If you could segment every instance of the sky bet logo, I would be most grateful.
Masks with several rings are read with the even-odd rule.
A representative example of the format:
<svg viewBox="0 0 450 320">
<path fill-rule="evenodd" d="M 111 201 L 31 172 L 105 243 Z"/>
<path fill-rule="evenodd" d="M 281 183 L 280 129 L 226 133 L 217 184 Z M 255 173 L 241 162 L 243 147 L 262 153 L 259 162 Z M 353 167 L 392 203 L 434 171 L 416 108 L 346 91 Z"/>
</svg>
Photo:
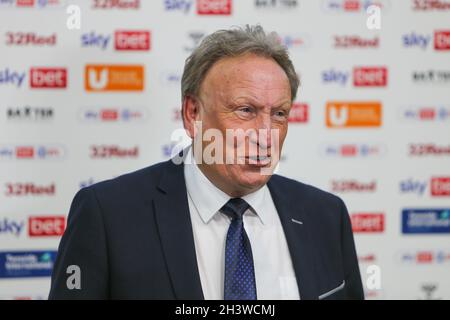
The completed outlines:
<svg viewBox="0 0 450 320">
<path fill-rule="evenodd" d="M 422 196 L 425 192 L 429 183 L 430 187 L 430 195 L 434 197 L 441 197 L 450 196 L 450 177 L 432 177 L 429 182 L 424 180 L 420 180 L 408 179 L 400 182 L 400 192 L 406 194 L 406 193 L 411 194 L 416 194 Z"/>
<path fill-rule="evenodd" d="M 443 31 L 435 31 L 434 38 L 434 49 L 438 51 L 445 51 L 450 50 L 450 30 L 447 30 Z"/>
<path fill-rule="evenodd" d="M 150 31 L 144 30 L 117 30 L 114 34 L 114 46 L 115 50 L 120 51 L 149 51 L 151 46 L 150 43 Z M 111 42 L 112 35 L 106 35 L 98 34 L 93 31 L 89 33 L 83 34 L 81 37 L 81 43 L 82 47 L 87 48 L 91 47 L 95 48 L 99 48 L 104 50 L 108 47 Z"/>
<path fill-rule="evenodd" d="M 230 15 L 232 10 L 232 0 L 197 0 L 197 14 L 202 15 Z"/>
<path fill-rule="evenodd" d="M 30 80 L 30 88 L 35 89 L 62 89 L 67 87 L 67 70 L 64 68 L 33 67 L 32 67 L 29 72 Z M 25 72 L 19 72 L 11 70 L 8 68 L 0 71 L 0 85 L 13 85 L 18 88 L 23 85 L 26 74 Z"/>
<path fill-rule="evenodd" d="M 385 218 L 384 213 L 355 213 L 350 216 L 351 217 L 352 231 L 356 233 L 382 233 L 385 229 Z"/>
<path fill-rule="evenodd" d="M 427 187 L 427 181 L 415 180 L 411 179 L 404 180 L 400 182 L 400 192 L 404 194 L 409 193 L 411 193 L 419 195 L 423 195 Z"/>
<path fill-rule="evenodd" d="M 19 237 L 24 229 L 25 225 L 24 221 L 15 220 L 6 218 L 2 218 L 4 219 L 0 219 L 0 236 L 5 235 L 12 235 L 16 237 Z"/>
<path fill-rule="evenodd" d="M 402 212 L 402 232 L 405 234 L 450 234 L 450 208 L 446 208 L 444 209 L 404 209 Z"/>
<path fill-rule="evenodd" d="M 92 47 L 101 48 L 99 49 L 105 50 L 108 45 L 110 41 L 111 37 L 110 35 L 106 35 L 98 34 L 93 31 L 89 33 L 82 34 L 81 39 L 81 46 L 85 48 Z"/>
<path fill-rule="evenodd" d="M 385 67 L 354 67 L 352 75 L 349 71 L 341 71 L 333 69 L 327 70 L 322 72 L 322 80 L 325 84 L 329 84 L 334 83 L 344 86 L 349 82 L 351 75 L 353 78 L 353 86 L 358 87 L 386 87 L 387 85 L 388 69 Z"/>
<path fill-rule="evenodd" d="M 437 51 L 446 51 L 450 50 L 450 30 L 437 30 L 434 32 L 434 36 L 429 34 L 419 34 L 415 32 L 408 34 L 403 35 L 402 38 L 403 46 L 406 48 L 419 48 L 425 51 L 430 45 L 432 40 L 434 40 L 434 49 Z"/>
<path fill-rule="evenodd" d="M 0 69 L 0 87 L 7 85 L 11 85 L 16 87 L 19 88 L 23 85 L 26 74 L 26 72 L 22 72 L 13 70 L 9 68 L 3 68 L 5 69 Z"/>
<path fill-rule="evenodd" d="M 62 236 L 64 232 L 65 228 L 65 216 L 35 216 L 29 218 L 28 223 L 28 233 L 29 237 L 47 237 Z"/>
<path fill-rule="evenodd" d="M 433 177 L 431 180 L 431 195 L 440 197 L 443 196 L 450 196 L 450 177 Z"/>
<path fill-rule="evenodd" d="M 291 123 L 304 123 L 308 122 L 309 116 L 309 105 L 304 103 L 293 103 L 290 111 L 288 121 Z"/>
<path fill-rule="evenodd" d="M 166 11 L 180 11 L 186 14 L 189 12 L 191 7 L 192 7 L 193 1 L 194 0 L 164 0 L 164 6 Z"/>
<path fill-rule="evenodd" d="M 197 15 L 231 15 L 232 9 L 232 0 L 196 0 L 197 10 Z M 186 14 L 190 12 L 190 10 L 193 6 L 194 0 L 164 0 L 164 6 L 166 11 L 180 11 Z"/>
<path fill-rule="evenodd" d="M 64 68 L 46 68 L 40 67 L 42 68 L 30 68 L 30 87 L 33 89 L 62 89 L 67 87 L 67 70 Z"/>
</svg>

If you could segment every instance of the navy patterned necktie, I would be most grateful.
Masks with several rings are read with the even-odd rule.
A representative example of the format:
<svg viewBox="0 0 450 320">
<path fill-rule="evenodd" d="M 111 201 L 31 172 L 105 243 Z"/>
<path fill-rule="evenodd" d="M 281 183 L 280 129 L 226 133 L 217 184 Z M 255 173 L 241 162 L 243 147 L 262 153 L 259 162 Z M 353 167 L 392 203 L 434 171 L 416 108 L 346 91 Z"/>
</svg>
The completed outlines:
<svg viewBox="0 0 450 320">
<path fill-rule="evenodd" d="M 220 210 L 232 219 L 228 231 L 226 240 L 225 257 L 224 297 L 225 300 L 257 300 L 254 266 L 251 245 L 244 228 L 243 219 L 243 215 L 250 206 L 246 201 L 240 198 L 231 198 Z"/>
</svg>

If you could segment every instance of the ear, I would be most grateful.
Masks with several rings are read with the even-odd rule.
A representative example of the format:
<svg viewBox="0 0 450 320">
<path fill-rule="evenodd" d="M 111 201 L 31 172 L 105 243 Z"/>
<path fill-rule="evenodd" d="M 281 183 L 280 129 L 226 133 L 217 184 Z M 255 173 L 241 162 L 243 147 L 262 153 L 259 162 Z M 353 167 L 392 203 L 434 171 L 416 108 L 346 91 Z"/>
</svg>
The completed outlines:
<svg viewBox="0 0 450 320">
<path fill-rule="evenodd" d="M 183 101 L 182 110 L 183 125 L 189 137 L 194 138 L 195 134 L 195 123 L 198 119 L 199 111 L 199 107 L 195 98 L 191 96 L 186 96 Z"/>
</svg>

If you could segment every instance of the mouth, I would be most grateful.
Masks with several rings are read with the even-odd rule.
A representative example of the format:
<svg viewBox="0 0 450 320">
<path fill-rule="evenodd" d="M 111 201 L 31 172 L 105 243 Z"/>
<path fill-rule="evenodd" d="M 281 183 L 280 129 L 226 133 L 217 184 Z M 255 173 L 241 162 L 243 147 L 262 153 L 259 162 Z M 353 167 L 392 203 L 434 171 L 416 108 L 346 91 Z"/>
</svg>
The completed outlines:
<svg viewBox="0 0 450 320">
<path fill-rule="evenodd" d="M 245 163 L 249 165 L 255 166 L 262 167 L 269 165 L 271 163 L 272 159 L 270 155 L 266 155 L 268 156 L 246 156 L 245 159 L 246 160 Z"/>
</svg>

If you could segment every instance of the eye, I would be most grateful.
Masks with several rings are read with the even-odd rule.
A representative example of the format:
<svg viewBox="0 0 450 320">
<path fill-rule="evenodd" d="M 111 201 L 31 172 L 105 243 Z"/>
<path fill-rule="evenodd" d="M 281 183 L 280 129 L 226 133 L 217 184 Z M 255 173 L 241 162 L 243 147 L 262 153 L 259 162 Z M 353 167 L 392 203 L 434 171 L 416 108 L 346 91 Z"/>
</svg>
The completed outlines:
<svg viewBox="0 0 450 320">
<path fill-rule="evenodd" d="M 252 110 L 250 107 L 246 106 L 242 107 L 239 109 L 239 110 L 245 113 L 249 113 L 253 111 Z"/>
<path fill-rule="evenodd" d="M 277 110 L 274 114 L 274 116 L 278 119 L 284 120 L 285 119 L 288 117 L 288 113 L 284 110 Z"/>
<path fill-rule="evenodd" d="M 255 112 L 254 108 L 250 106 L 242 106 L 237 109 L 237 114 L 241 117 L 249 118 L 253 116 Z"/>
</svg>

